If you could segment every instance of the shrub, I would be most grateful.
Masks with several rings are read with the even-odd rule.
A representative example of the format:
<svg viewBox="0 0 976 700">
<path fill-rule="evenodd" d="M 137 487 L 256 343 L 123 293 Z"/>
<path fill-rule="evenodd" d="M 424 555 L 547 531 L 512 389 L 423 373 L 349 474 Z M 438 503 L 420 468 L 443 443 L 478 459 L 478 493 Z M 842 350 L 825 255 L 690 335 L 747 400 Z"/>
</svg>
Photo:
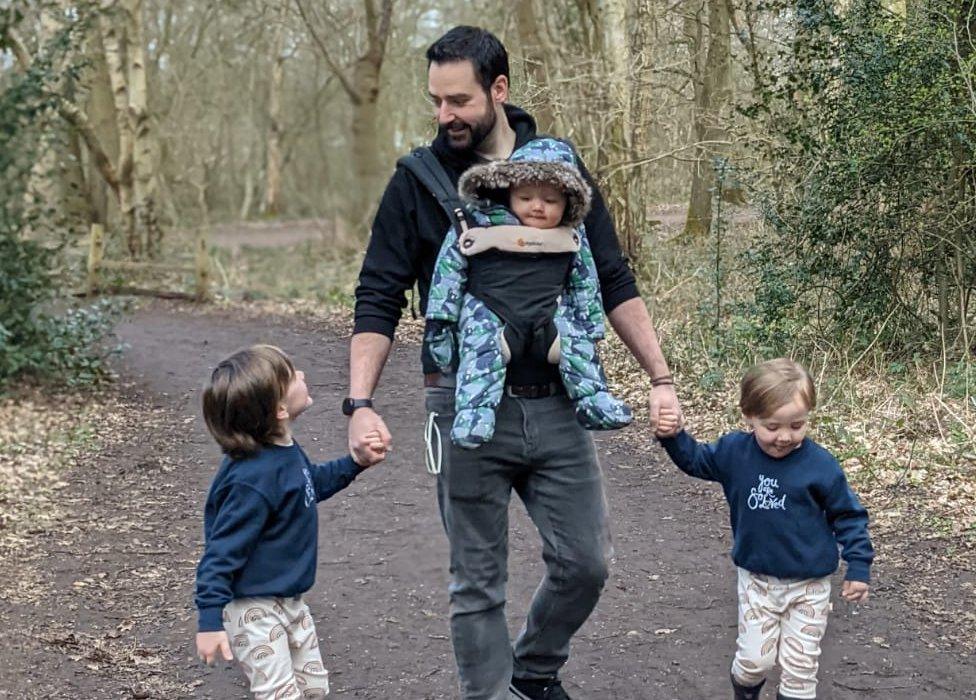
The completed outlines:
<svg viewBox="0 0 976 700">
<path fill-rule="evenodd" d="M 46 49 L 46 54 L 36 58 L 28 72 L 10 76 L 6 84 L 0 82 L 0 241 L 0 386 L 15 377 L 27 374 L 74 384 L 93 382 L 105 374 L 103 338 L 111 326 L 112 308 L 104 303 L 85 309 L 73 309 L 57 314 L 54 309 L 65 304 L 52 271 L 56 250 L 40 241 L 26 239 L 22 232 L 31 221 L 23 206 L 26 182 L 34 157 L 39 133 L 36 125 L 44 121 L 41 117 L 55 108 L 57 98 L 44 88 L 51 78 L 51 56 L 64 51 L 70 40 L 70 35 L 62 35 Z M 5 12 L 0 18 L 0 23 L 11 20 Z M 4 35 L 4 27 L 0 26 L 0 36 Z"/>
<path fill-rule="evenodd" d="M 756 257 L 757 301 L 769 322 L 788 316 L 807 329 L 823 329 L 855 348 L 877 344 L 906 358 L 919 351 L 932 355 L 944 345 L 950 355 L 965 357 L 972 350 L 976 291 L 976 99 L 971 89 L 974 81 L 976 13 L 972 0 L 942 0 L 908 4 L 908 17 L 892 13 L 876 0 L 854 0 L 841 15 L 828 0 L 808 0 L 782 8 L 793 20 L 783 53 L 769 57 L 768 81 L 756 87 L 756 101 L 743 111 L 761 126 L 762 137 L 753 144 L 762 151 L 767 169 L 752 172 L 752 184 L 770 232 L 766 249 Z"/>
</svg>

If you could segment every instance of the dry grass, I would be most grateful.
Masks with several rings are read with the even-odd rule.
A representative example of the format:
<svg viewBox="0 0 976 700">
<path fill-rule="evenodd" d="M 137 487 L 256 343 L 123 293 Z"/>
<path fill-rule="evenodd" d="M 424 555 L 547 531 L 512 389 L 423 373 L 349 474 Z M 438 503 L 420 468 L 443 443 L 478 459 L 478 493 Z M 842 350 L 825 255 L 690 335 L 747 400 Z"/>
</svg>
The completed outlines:
<svg viewBox="0 0 976 700">
<path fill-rule="evenodd" d="M 814 437 L 837 455 L 871 509 L 877 534 L 904 526 L 906 517 L 932 537 L 954 536 L 968 542 L 976 538 L 976 402 L 965 396 L 953 397 L 943 390 L 941 365 L 915 366 L 899 377 L 889 373 L 889 359 L 877 350 L 865 355 L 852 354 L 824 339 L 819 350 L 807 354 L 820 391 Z M 714 258 L 708 243 L 690 244 L 673 240 L 654 241 L 639 272 L 641 286 L 678 382 L 679 395 L 690 427 L 705 439 L 738 426 L 737 381 L 750 360 L 765 359 L 757 349 L 738 348 L 734 357 L 716 350 L 711 315 L 704 318 L 700 302 L 714 298 Z M 323 322 L 343 334 L 351 332 L 350 309 L 360 257 L 316 253 L 304 243 L 299 247 L 240 258 L 245 267 L 226 270 L 227 278 L 236 282 L 221 303 L 248 313 L 296 314 Z M 602 352 L 614 388 L 641 411 L 649 387 L 642 373 L 612 333 Z M 747 298 L 752 294 L 752 282 L 735 264 L 737 250 L 755 244 L 757 233 L 748 220 L 731 230 L 723 263 L 724 304 Z M 398 336 L 401 340 L 419 341 L 422 326 L 406 311 Z M 330 291 L 309 293 L 313 284 Z M 249 287 L 257 275 L 259 292 Z M 269 297 L 255 302 L 245 301 L 255 296 Z M 291 271 L 285 276 L 274 274 L 284 269 Z"/>
<path fill-rule="evenodd" d="M 58 492 L 67 485 L 61 478 L 81 453 L 92 445 L 95 438 L 92 420 L 98 405 L 89 394 L 54 392 L 42 387 L 27 385 L 18 388 L 14 393 L 0 398 L 0 555 L 30 534 L 43 529 L 59 517 Z"/>
</svg>

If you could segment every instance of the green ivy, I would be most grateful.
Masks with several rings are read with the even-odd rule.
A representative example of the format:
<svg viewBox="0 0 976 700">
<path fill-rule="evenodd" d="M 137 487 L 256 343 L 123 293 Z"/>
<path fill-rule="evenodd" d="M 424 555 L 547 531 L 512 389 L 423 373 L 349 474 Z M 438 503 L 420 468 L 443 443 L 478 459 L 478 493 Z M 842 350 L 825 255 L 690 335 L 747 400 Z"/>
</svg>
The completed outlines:
<svg viewBox="0 0 976 700">
<path fill-rule="evenodd" d="M 794 37 L 778 53 L 768 55 L 770 79 L 756 89 L 753 100 L 741 112 L 760 126 L 763 137 L 752 145 L 764 155 L 764 165 L 749 176 L 754 194 L 767 223 L 769 243 L 748 258 L 758 279 L 755 308 L 770 328 L 767 334 L 774 345 L 788 318 L 812 342 L 820 331 L 855 348 L 877 343 L 899 356 L 909 357 L 918 351 L 932 356 L 943 345 L 961 357 L 970 352 L 962 341 L 972 339 L 976 300 L 976 114 L 966 82 L 974 80 L 973 38 L 966 33 L 976 22 L 962 14 L 972 0 L 937 0 L 910 4 L 908 18 L 892 14 L 878 0 L 853 0 L 841 14 L 829 0 L 763 3 L 788 15 L 795 10 Z"/>
<path fill-rule="evenodd" d="M 24 229 L 31 223 L 23 207 L 25 188 L 44 117 L 56 107 L 58 97 L 45 89 L 52 76 L 52 57 L 68 50 L 73 39 L 70 31 L 62 34 L 35 59 L 30 69 L 23 74 L 6 73 L 6 81 L 0 81 L 0 387 L 16 377 L 31 375 L 48 380 L 73 384 L 87 384 L 100 380 L 106 373 L 104 340 L 115 316 L 114 306 L 104 302 L 85 308 L 75 308 L 61 292 L 54 277 L 55 249 L 24 237 Z M 11 20 L 10 15 L 2 14 L 0 23 Z M 56 308 L 68 309 L 57 313 Z"/>
</svg>

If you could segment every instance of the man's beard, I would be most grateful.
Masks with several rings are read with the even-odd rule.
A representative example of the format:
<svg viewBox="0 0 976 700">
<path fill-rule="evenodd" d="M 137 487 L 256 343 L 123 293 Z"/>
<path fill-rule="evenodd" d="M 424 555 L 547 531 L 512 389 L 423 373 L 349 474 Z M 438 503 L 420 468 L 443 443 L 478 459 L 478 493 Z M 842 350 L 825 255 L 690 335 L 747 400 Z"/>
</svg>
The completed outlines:
<svg viewBox="0 0 976 700">
<path fill-rule="evenodd" d="M 462 151 L 468 151 L 475 150 L 487 137 L 494 127 L 497 119 L 497 115 L 493 106 L 489 104 L 486 114 L 473 125 L 456 118 L 451 124 L 438 124 L 438 137 L 453 150 Z M 455 131 L 450 127 L 464 127 Z"/>
</svg>

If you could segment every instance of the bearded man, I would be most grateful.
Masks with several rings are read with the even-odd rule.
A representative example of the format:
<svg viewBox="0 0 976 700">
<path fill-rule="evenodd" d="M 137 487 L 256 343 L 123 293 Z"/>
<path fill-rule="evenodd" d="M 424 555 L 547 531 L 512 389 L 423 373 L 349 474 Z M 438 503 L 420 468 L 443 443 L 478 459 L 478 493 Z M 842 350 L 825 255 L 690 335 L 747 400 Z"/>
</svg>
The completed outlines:
<svg viewBox="0 0 976 700">
<path fill-rule="evenodd" d="M 538 699 L 559 700 L 569 697 L 558 676 L 569 655 L 570 639 L 594 609 L 607 577 L 611 546 L 603 479 L 591 436 L 579 425 L 554 364 L 519 373 L 521 383 L 506 385 L 492 441 L 474 450 L 460 449 L 445 439 L 436 489 L 440 513 L 450 546 L 450 603 L 451 631 L 462 697 L 468 700 Z M 377 430 L 388 447 L 391 434 L 371 402 L 410 288 L 417 284 L 424 313 L 435 261 L 452 221 L 430 189 L 401 161 L 381 198 L 356 291 L 355 324 L 351 345 L 349 394 L 342 406 L 349 418 L 349 450 L 357 456 L 366 452 L 370 433 Z M 471 165 L 510 157 L 513 151 L 538 136 L 532 116 L 509 103 L 508 53 L 498 39 L 483 29 L 459 25 L 428 48 L 428 91 L 439 131 L 430 148 L 456 192 L 458 178 Z M 607 207 L 579 158 L 577 164 L 593 191 L 592 208 L 584 223 L 597 268 L 604 308 L 615 330 L 651 378 L 651 419 L 654 423 L 662 407 L 680 412 L 668 368 L 646 309 L 622 252 Z M 505 616 L 509 500 L 513 489 L 519 495 L 542 539 L 546 573 L 536 591 L 524 625 L 514 645 L 510 641 Z M 426 406 L 446 436 L 454 416 L 454 376 L 440 374 L 425 347 L 422 352 Z"/>
</svg>

